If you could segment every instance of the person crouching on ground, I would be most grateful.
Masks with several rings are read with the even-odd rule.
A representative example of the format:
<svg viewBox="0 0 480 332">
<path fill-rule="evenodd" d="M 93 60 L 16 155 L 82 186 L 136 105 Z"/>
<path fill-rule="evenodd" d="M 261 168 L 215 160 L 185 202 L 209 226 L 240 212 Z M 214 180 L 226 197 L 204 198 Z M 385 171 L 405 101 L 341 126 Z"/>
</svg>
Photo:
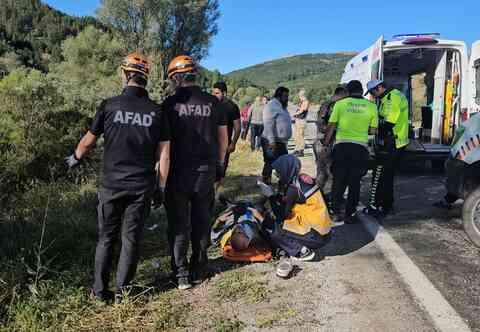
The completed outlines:
<svg viewBox="0 0 480 332">
<path fill-rule="evenodd" d="M 269 220 L 265 219 L 264 226 L 270 234 L 271 241 L 293 259 L 308 261 L 315 259 L 315 253 L 312 249 L 317 249 L 323 246 L 328 242 L 332 225 L 327 208 L 320 191 L 313 178 L 305 174 L 300 174 L 301 166 L 300 160 L 295 155 L 285 155 L 278 158 L 272 165 L 279 178 L 279 194 L 270 197 L 270 203 L 275 219 Z"/>
</svg>

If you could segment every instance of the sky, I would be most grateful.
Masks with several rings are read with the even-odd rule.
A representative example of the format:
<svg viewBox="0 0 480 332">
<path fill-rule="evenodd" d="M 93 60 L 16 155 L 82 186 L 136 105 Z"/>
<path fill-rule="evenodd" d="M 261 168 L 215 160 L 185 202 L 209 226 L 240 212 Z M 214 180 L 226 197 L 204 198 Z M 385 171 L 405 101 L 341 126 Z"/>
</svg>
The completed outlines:
<svg viewBox="0 0 480 332">
<path fill-rule="evenodd" d="M 480 0 L 428 0 L 362 1 L 344 0 L 340 1 L 312 0 L 219 0 L 221 16 L 218 22 L 219 32 L 213 39 L 208 57 L 201 64 L 210 69 L 217 69 L 224 73 L 281 57 L 309 53 L 328 53 L 342 51 L 360 51 L 368 47 L 382 34 L 388 39 L 395 34 L 407 33 L 438 32 L 447 39 L 464 40 L 469 46 L 476 40 L 480 40 Z M 55 8 L 75 16 L 95 15 L 95 10 L 99 5 L 100 0 L 42 0 Z"/>
</svg>

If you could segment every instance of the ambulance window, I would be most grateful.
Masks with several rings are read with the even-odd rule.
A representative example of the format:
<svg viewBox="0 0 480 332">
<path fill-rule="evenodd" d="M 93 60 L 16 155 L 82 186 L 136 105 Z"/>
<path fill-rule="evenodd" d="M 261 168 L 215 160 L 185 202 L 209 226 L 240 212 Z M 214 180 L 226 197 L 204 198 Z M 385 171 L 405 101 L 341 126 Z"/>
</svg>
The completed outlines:
<svg viewBox="0 0 480 332">
<path fill-rule="evenodd" d="M 474 65 L 475 71 L 475 82 L 476 86 L 475 89 L 476 93 L 475 94 L 475 98 L 477 103 L 480 103 L 480 60 L 476 60 Z"/>
</svg>

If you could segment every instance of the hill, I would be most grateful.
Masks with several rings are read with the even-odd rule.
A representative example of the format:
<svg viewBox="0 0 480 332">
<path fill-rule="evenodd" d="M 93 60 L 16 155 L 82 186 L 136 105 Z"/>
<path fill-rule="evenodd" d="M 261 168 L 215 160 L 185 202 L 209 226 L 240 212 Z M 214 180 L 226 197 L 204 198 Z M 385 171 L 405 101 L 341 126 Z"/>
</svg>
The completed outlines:
<svg viewBox="0 0 480 332">
<path fill-rule="evenodd" d="M 271 90 L 280 85 L 286 86 L 297 92 L 301 88 L 306 89 L 312 100 L 318 101 L 331 92 L 339 81 L 342 73 L 347 62 L 353 57 L 355 53 L 343 52 L 344 53 L 320 54 L 307 54 L 283 58 L 267 62 L 231 72 L 227 74 L 227 78 L 233 79 L 240 81 L 247 79 L 254 84 L 259 86 L 263 86 Z"/>
<path fill-rule="evenodd" d="M 61 58 L 61 42 L 68 37 L 76 35 L 88 25 L 101 26 L 97 20 L 91 17 L 73 17 L 65 14 L 44 4 L 39 0 L 2 0 L 2 6 L 0 6 L 0 72 L 7 72 L 19 65 L 46 70 L 50 61 L 58 62 Z"/>
</svg>

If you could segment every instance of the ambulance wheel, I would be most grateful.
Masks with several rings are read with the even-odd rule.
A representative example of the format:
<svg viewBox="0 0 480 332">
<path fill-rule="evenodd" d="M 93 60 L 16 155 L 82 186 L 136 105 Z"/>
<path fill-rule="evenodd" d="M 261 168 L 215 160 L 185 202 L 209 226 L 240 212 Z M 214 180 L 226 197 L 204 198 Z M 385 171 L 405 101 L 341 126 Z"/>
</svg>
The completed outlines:
<svg viewBox="0 0 480 332">
<path fill-rule="evenodd" d="M 465 200 L 463 207 L 462 213 L 463 223 L 464 229 L 470 239 L 476 246 L 480 247 L 480 187 L 478 187 L 470 193 Z"/>
</svg>

